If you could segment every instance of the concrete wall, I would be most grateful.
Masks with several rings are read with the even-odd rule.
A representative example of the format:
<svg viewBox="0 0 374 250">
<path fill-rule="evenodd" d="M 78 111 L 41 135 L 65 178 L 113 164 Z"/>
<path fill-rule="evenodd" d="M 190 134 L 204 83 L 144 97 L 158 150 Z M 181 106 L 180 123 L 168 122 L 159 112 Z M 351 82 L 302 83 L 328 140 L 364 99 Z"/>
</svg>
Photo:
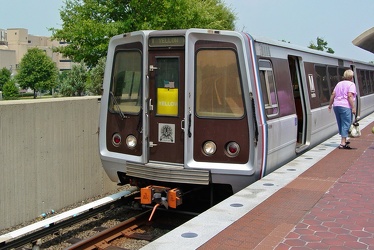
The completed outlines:
<svg viewBox="0 0 374 250">
<path fill-rule="evenodd" d="M 116 184 L 110 181 L 102 168 L 98 150 L 99 96 L 93 97 L 58 98 L 17 101 L 0 101 L 0 230 L 34 219 L 42 213 L 52 209 L 57 210 L 69 205 L 116 189 Z"/>
</svg>

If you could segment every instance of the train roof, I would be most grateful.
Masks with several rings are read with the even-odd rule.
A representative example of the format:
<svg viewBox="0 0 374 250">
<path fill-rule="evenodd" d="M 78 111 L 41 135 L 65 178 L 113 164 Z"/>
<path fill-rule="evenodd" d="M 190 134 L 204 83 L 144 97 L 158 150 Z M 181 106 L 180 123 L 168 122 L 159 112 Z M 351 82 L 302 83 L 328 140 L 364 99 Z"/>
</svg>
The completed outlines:
<svg viewBox="0 0 374 250">
<path fill-rule="evenodd" d="M 298 45 L 281 41 L 279 41 L 259 36 L 250 36 L 257 42 L 267 44 L 280 47 L 288 48 L 293 50 L 302 51 L 302 52 L 314 54 L 319 55 L 326 57 L 334 58 L 343 60 L 347 61 L 351 61 L 351 62 L 364 64 L 371 65 L 373 65 L 368 62 L 365 62 L 354 58 L 350 58 L 341 56 L 334 54 L 328 53 L 324 51 L 321 51 Z"/>
<path fill-rule="evenodd" d="M 325 52 L 294 44 L 275 40 L 264 37 L 259 36 L 255 36 L 248 34 L 257 42 L 271 45 L 290 49 L 312 54 L 348 61 L 354 63 L 358 63 L 372 66 L 372 63 L 362 61 L 354 58 L 350 58 L 337 55 Z M 362 34 L 353 41 L 355 45 L 374 53 L 374 28 L 370 29 Z M 148 31 L 143 30 L 143 32 L 147 32 L 150 36 L 157 35 L 184 35 L 188 29 L 177 29 L 173 30 L 146 30 Z M 206 31 L 212 29 L 193 29 L 198 30 Z M 244 33 L 242 32 L 232 31 L 226 30 L 231 32 Z M 142 32 L 138 31 L 136 32 L 131 32 L 133 33 Z M 119 36 L 123 36 L 123 34 Z"/>
</svg>

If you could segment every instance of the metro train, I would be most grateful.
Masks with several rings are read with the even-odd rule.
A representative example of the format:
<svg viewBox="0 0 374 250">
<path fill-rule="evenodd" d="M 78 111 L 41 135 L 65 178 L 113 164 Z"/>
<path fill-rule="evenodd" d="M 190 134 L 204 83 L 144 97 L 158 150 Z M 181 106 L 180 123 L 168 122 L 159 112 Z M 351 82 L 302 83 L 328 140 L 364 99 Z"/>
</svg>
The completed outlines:
<svg viewBox="0 0 374 250">
<path fill-rule="evenodd" d="M 355 82 L 358 92 L 356 101 L 358 116 L 364 117 L 374 111 L 374 64 L 349 59 L 283 42 L 254 37 L 244 32 L 202 29 L 138 31 L 115 36 L 110 41 L 107 55 L 100 115 L 99 151 L 103 166 L 110 179 L 121 184 L 130 184 L 140 187 L 140 204 L 157 204 L 176 209 L 193 190 L 208 190 L 209 197 L 235 193 L 337 133 L 337 126 L 334 114 L 328 110 L 329 99 L 334 87 L 341 79 L 345 70 L 352 69 L 355 74 Z"/>
</svg>

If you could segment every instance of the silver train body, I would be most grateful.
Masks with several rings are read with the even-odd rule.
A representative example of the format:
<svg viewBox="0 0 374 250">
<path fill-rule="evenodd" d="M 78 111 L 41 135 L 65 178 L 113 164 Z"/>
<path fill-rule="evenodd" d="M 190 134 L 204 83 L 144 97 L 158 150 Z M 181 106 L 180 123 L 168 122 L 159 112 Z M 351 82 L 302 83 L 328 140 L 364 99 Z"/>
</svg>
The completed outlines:
<svg viewBox="0 0 374 250">
<path fill-rule="evenodd" d="M 111 39 L 108 50 L 101 104 L 99 146 L 103 166 L 110 179 L 116 182 L 129 183 L 142 187 L 154 183 L 171 187 L 228 185 L 234 193 L 273 171 L 294 158 L 337 133 L 337 128 L 334 113 L 328 111 L 329 98 L 336 83 L 342 79 L 343 71 L 351 68 L 355 73 L 355 83 L 358 91 L 357 104 L 358 116 L 363 117 L 374 111 L 374 65 L 280 42 L 253 37 L 245 33 L 230 31 L 195 29 L 164 31 L 137 31 L 116 36 Z"/>
</svg>

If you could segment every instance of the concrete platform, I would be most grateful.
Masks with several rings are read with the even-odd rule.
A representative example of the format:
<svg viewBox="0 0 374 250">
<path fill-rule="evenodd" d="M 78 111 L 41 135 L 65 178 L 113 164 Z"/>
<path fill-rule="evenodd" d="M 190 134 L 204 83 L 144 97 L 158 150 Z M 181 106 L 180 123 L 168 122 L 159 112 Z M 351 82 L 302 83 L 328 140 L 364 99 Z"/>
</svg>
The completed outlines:
<svg viewBox="0 0 374 250">
<path fill-rule="evenodd" d="M 362 137 L 350 139 L 352 150 L 338 149 L 340 136 L 336 135 L 269 175 L 246 188 L 200 215 L 146 246 L 142 249 L 241 249 L 374 249 L 374 135 L 370 132 L 374 124 L 373 114 L 360 121 Z"/>
</svg>

